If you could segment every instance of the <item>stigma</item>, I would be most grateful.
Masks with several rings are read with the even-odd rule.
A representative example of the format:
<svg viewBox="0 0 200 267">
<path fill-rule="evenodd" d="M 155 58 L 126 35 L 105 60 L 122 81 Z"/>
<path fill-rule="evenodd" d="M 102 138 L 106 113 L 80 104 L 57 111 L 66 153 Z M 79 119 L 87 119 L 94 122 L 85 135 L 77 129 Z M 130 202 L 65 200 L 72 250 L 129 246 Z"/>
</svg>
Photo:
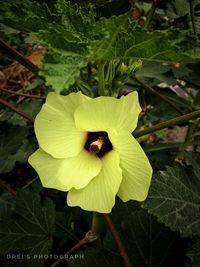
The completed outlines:
<svg viewBox="0 0 200 267">
<path fill-rule="evenodd" d="M 98 139 L 90 144 L 89 149 L 89 150 L 92 154 L 96 154 L 100 152 L 101 149 L 104 142 L 103 139 L 99 139 L 101 138 Z"/>
</svg>

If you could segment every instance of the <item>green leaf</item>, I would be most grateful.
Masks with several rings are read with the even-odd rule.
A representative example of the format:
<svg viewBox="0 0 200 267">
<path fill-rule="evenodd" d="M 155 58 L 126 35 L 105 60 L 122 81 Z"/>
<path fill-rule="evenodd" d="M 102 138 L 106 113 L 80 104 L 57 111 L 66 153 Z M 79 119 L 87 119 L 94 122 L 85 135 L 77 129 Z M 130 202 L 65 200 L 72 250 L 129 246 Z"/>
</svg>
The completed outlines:
<svg viewBox="0 0 200 267">
<path fill-rule="evenodd" d="M 191 264 L 188 266 L 193 267 L 199 267 L 200 265 L 200 239 L 198 238 L 197 237 L 194 241 L 194 242 L 191 248 L 187 254 L 191 260 Z"/>
<path fill-rule="evenodd" d="M 159 84 L 157 83 L 163 82 L 167 83 L 169 85 L 178 83 L 177 82 L 177 81 L 172 73 L 171 71 L 170 73 L 171 68 L 170 65 L 157 62 L 150 62 L 146 61 L 145 63 L 144 61 L 142 68 L 136 72 L 136 76 L 143 79 L 147 79 L 146 83 L 150 84 L 151 81 L 152 83 L 152 79 L 155 79 L 154 83 Z M 152 84 L 151 85 L 152 87 Z"/>
<path fill-rule="evenodd" d="M 114 16 L 108 19 L 102 18 L 96 24 L 94 32 L 97 34 L 96 38 L 91 47 L 93 54 L 93 60 L 99 61 L 103 60 L 124 59 L 140 59 L 159 62 L 171 62 L 194 61 L 200 59 L 200 51 L 199 46 L 194 38 L 183 32 L 158 31 L 150 32 L 147 31 L 138 27 L 134 21 L 131 21 L 129 13 L 118 16 Z"/>
<path fill-rule="evenodd" d="M 80 69 L 86 66 L 88 63 L 90 53 L 87 47 L 93 35 L 93 29 L 94 19 L 92 10 L 88 9 L 84 9 L 75 5 L 70 4 L 70 2 L 59 0 L 57 3 L 57 10 L 63 25 L 56 23 L 49 24 L 47 30 L 40 31 L 38 34 L 39 39 L 48 46 L 49 50 L 44 56 L 43 65 L 40 74 L 45 77 L 47 84 L 52 86 L 55 91 L 60 92 L 74 84 L 80 75 Z"/>
<path fill-rule="evenodd" d="M 29 255 L 32 260 L 28 262 L 33 266 L 42 266 L 41 264 L 44 259 L 45 258 L 41 259 L 43 254 L 48 254 L 52 242 L 51 240 L 51 236 L 54 231 L 55 225 L 55 208 L 53 202 L 49 199 L 45 199 L 42 203 L 38 194 L 33 193 L 28 190 L 18 190 L 16 198 L 16 202 L 12 210 L 12 214 L 4 218 L 0 222 L 0 253 L 3 254 L 22 252 Z M 40 259 L 37 258 L 37 255 L 41 255 Z M 35 265 L 39 260 L 40 264 Z"/>
<path fill-rule="evenodd" d="M 0 173 L 6 173 L 11 171 L 14 167 L 16 161 L 20 161 L 21 156 L 22 158 L 22 153 L 27 153 L 27 159 L 28 155 L 32 152 L 32 150 L 25 140 L 28 134 L 28 129 L 23 127 L 18 126 L 14 126 L 7 124 L 2 124 L 1 122 L 0 135 L 0 163 L 1 161 L 0 169 Z M 21 149 L 21 151 L 18 150 Z"/>
<path fill-rule="evenodd" d="M 88 61 L 87 56 L 87 50 L 83 51 L 83 49 L 79 49 L 79 46 L 75 44 L 74 47 L 73 52 L 71 51 L 68 52 L 68 54 L 66 50 L 63 54 L 51 50 L 45 54 L 42 67 L 40 74 L 45 77 L 47 85 L 51 85 L 55 91 L 60 92 L 70 87 L 70 85 L 73 85 L 80 74 L 80 69 L 85 66 L 86 66 Z"/>
<path fill-rule="evenodd" d="M 190 13 L 189 1 L 185 0 L 175 0 L 174 3 L 174 5 L 176 9 L 176 11 L 179 16 L 183 16 Z"/>
<path fill-rule="evenodd" d="M 111 215 L 114 223 L 118 230 L 123 243 L 132 264 L 136 263 L 137 267 L 150 267 L 148 266 L 156 267 L 160 266 L 164 267 L 175 266 L 183 266 L 185 249 L 181 243 L 182 242 L 177 232 L 172 232 L 166 227 L 156 221 L 155 217 L 150 215 L 145 210 L 137 210 L 133 202 L 129 202 L 129 203 L 122 205 L 119 209 L 115 207 Z M 84 251 L 81 251 L 77 259 L 69 261 L 69 266 L 85 267 L 86 266 L 95 266 L 99 267 L 103 266 L 108 267 L 112 266 L 119 267 L 123 266 L 123 262 L 121 258 L 111 235 L 108 232 L 106 237 L 102 243 L 93 248 L 89 248 Z M 179 247 L 179 251 L 175 248 Z"/>
<path fill-rule="evenodd" d="M 80 76 L 80 70 L 90 62 L 97 64 L 102 61 L 132 59 L 130 60 L 139 59 L 158 62 L 190 62 L 200 60 L 200 49 L 196 39 L 186 32 L 172 31 L 159 31 L 149 32 L 144 29 L 138 27 L 136 23 L 131 18 L 130 13 L 112 17 L 108 19 L 102 17 L 95 23 L 93 7 L 90 5 L 86 8 L 76 4 L 72 4 L 68 1 L 58 0 L 52 11 L 44 4 L 41 4 L 27 0 L 23 1 L 21 0 L 14 4 L 10 1 L 4 3 L 0 8 L 2 15 L 1 21 L 6 25 L 21 30 L 35 33 L 42 43 L 46 45 L 48 49 L 44 57 L 40 75 L 44 76 L 48 85 L 51 85 L 55 91 L 59 93 L 73 85 Z M 161 76 L 161 79 L 166 78 Z"/>
<path fill-rule="evenodd" d="M 27 121 L 24 119 L 18 114 L 6 108 L 7 109 L 1 109 L 0 112 L 0 123 L 3 122 L 8 123 L 14 125 L 23 126 L 27 126 Z M 26 100 L 25 100 L 20 104 L 17 106 L 21 109 L 28 114 L 29 114 L 30 117 L 34 119 L 40 110 L 43 103 L 43 101 L 41 100 L 28 99 Z M 13 104 L 15 104 L 14 102 Z"/>
<path fill-rule="evenodd" d="M 31 32 L 29 31 L 35 32 L 39 30 L 40 29 L 46 29 L 47 23 L 53 20 L 54 16 L 53 15 L 46 4 L 43 4 L 45 3 L 40 4 L 37 2 L 26 0 L 21 0 L 15 1 L 10 0 L 2 2 L 1 1 L 0 10 L 0 22 L 1 22 L 15 29 L 19 30 L 23 32 Z"/>
<path fill-rule="evenodd" d="M 11 194 L 7 192 L 3 192 L 0 196 L 0 220 L 1 220 L 6 216 L 7 216 L 10 211 L 11 206 L 13 202 L 13 195 L 11 195 Z"/>
<path fill-rule="evenodd" d="M 57 0 L 56 6 L 57 12 L 61 19 L 62 24 L 67 31 L 72 33 L 75 36 L 78 32 L 78 35 L 85 39 L 89 38 L 93 35 L 92 28 L 93 25 L 95 21 L 95 13 L 94 13 L 92 4 L 88 4 L 88 6 L 82 6 L 79 4 L 73 3 L 73 4 L 69 1 L 61 0 Z"/>
<path fill-rule="evenodd" d="M 44 56 L 43 65 L 40 72 L 40 75 L 45 77 L 47 84 L 52 86 L 55 91 L 59 92 L 69 88 L 69 86 L 74 84 L 76 80 L 80 75 L 80 69 L 86 66 L 88 62 L 89 51 L 87 47 L 88 43 L 89 37 L 93 35 L 94 14 L 90 6 L 87 8 L 80 7 L 77 5 L 72 4 L 68 1 L 58 0 L 53 13 L 49 10 L 45 4 L 41 4 L 27 0 L 23 1 L 19 1 L 13 4 L 12 1 L 8 1 L 8 3 L 4 3 L 0 8 L 0 12 L 2 13 L 2 17 L 1 21 L 5 24 L 22 31 L 35 32 L 37 36 L 48 48 L 48 50 Z"/>
<path fill-rule="evenodd" d="M 158 220 L 168 226 L 173 230 L 177 230 L 181 232 L 184 236 L 189 236 L 200 235 L 200 174 L 199 165 L 200 159 L 200 155 L 188 154 L 188 161 L 186 161 L 190 164 L 186 167 L 167 167 L 165 171 L 158 172 L 153 178 L 148 197 L 143 206 L 148 209 L 148 211 L 158 217 Z"/>
</svg>

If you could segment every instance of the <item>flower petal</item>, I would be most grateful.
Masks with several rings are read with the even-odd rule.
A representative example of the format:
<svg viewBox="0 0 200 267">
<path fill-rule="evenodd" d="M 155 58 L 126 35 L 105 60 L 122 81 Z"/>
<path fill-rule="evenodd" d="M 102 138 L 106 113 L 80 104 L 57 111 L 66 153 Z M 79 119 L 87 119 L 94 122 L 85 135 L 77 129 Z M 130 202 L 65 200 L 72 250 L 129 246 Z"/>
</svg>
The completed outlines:
<svg viewBox="0 0 200 267">
<path fill-rule="evenodd" d="M 43 149 L 39 149 L 29 157 L 29 162 L 35 169 L 38 173 L 40 177 L 42 183 L 44 187 L 57 189 L 63 191 L 68 191 L 73 187 L 79 189 L 85 187 L 94 177 L 98 175 L 101 169 L 102 164 L 100 159 L 96 156 L 92 155 L 83 149 L 77 156 L 69 158 L 63 159 L 56 159 L 42 150 Z"/>
<path fill-rule="evenodd" d="M 68 192 L 67 200 L 68 206 L 80 206 L 83 210 L 94 211 L 102 213 L 107 213 L 111 212 L 111 210 L 115 203 L 115 197 L 118 191 L 122 178 L 122 172 L 119 166 L 119 155 L 114 151 L 110 151 L 102 157 L 102 167 L 101 171 L 98 176 L 93 179 L 87 186 L 82 189 L 78 190 L 72 189 Z"/>
<path fill-rule="evenodd" d="M 43 106 L 41 110 L 38 114 L 35 120 L 35 130 L 37 139 L 41 148 L 48 153 L 57 158 L 62 158 L 71 157 L 76 155 L 82 150 L 85 143 L 88 134 L 84 131 L 76 129 L 73 116 L 76 108 L 81 104 L 89 99 L 89 98 L 85 96 L 80 93 L 72 93 L 67 96 L 62 96 L 55 93 L 48 94 L 46 102 Z"/>
<path fill-rule="evenodd" d="M 85 102 L 80 106 L 76 110 L 74 115 L 77 128 L 92 132 L 101 131 L 109 131 L 109 129 L 124 130 L 133 131 L 137 125 L 138 117 L 141 110 L 138 100 L 138 96 L 137 92 L 133 92 L 125 96 L 123 96 L 119 99 L 111 97 L 98 97 L 89 101 Z"/>
<path fill-rule="evenodd" d="M 120 166 L 122 169 L 122 173 L 123 177 L 122 182 L 119 189 L 118 195 L 123 201 L 134 200 L 143 201 L 147 196 L 151 180 L 152 173 L 152 169 L 147 157 L 137 141 L 131 134 L 127 132 L 123 132 L 119 133 L 110 132 L 109 137 L 113 146 L 113 149 L 119 153 L 120 157 Z"/>
</svg>

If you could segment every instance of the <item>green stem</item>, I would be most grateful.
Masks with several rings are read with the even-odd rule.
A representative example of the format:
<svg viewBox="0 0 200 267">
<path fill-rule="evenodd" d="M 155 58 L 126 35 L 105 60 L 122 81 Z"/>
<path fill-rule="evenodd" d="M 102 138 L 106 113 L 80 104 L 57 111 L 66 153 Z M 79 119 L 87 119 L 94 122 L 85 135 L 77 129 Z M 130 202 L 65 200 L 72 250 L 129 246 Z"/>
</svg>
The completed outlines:
<svg viewBox="0 0 200 267">
<path fill-rule="evenodd" d="M 100 96 L 105 95 L 105 85 L 104 70 L 104 63 L 99 63 L 98 68 L 98 88 L 99 94 Z"/>
<path fill-rule="evenodd" d="M 154 1 L 153 0 L 151 7 L 151 8 L 147 16 L 146 23 L 145 21 L 144 29 L 147 29 L 148 31 L 151 22 L 153 18 L 156 8 L 156 5 Z"/>
<path fill-rule="evenodd" d="M 92 64 L 89 62 L 87 66 L 87 82 L 90 86 L 91 85 L 92 79 Z"/>
<path fill-rule="evenodd" d="M 189 0 L 190 11 L 190 15 L 191 19 L 193 32 L 196 37 L 197 40 L 198 38 L 196 27 L 194 14 L 193 1 L 194 0 Z"/>
<path fill-rule="evenodd" d="M 16 50 L 10 46 L 1 39 L 0 40 L 0 47 L 5 51 L 14 59 L 20 63 L 29 70 L 36 75 L 38 75 L 39 68 L 30 61 Z"/>
<path fill-rule="evenodd" d="M 92 223 L 91 230 L 93 233 L 98 235 L 100 231 L 101 225 L 101 221 L 100 214 L 96 212 L 93 212 L 92 219 Z"/>
<path fill-rule="evenodd" d="M 197 120 L 193 121 L 195 122 L 189 124 L 188 126 L 186 135 L 184 143 L 181 145 L 180 150 L 176 158 L 176 159 L 180 160 L 184 159 L 184 152 L 187 147 L 191 144 L 192 135 L 197 124 Z"/>
<path fill-rule="evenodd" d="M 143 130 L 135 131 L 133 134 L 133 136 L 137 138 L 153 132 L 155 132 L 165 128 L 170 127 L 174 125 L 180 124 L 196 118 L 200 117 L 200 110 L 199 110 L 197 111 L 196 111 L 171 119 L 164 122 L 159 123 L 151 127 L 147 128 Z"/>
</svg>

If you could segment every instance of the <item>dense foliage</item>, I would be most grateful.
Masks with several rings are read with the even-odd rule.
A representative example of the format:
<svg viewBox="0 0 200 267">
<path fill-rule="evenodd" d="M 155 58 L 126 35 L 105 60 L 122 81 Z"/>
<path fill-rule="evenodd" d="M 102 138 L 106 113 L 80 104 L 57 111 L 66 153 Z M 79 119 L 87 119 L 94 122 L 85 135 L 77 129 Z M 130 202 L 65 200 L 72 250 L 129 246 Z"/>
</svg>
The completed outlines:
<svg viewBox="0 0 200 267">
<path fill-rule="evenodd" d="M 148 198 L 142 203 L 131 201 L 124 203 L 117 199 L 110 216 L 121 238 L 133 266 L 142 267 L 162 267 L 175 266 L 200 267 L 200 166 L 199 145 L 200 127 L 199 123 L 200 111 L 200 48 L 199 44 L 200 24 L 200 0 L 173 0 L 167 1 L 129 0 L 79 0 L 73 1 L 59 0 L 43 1 L 19 0 L 15 1 L 9 0 L 0 2 L 0 53 L 1 57 L 0 86 L 0 218 L 0 266 L 7 266 L 122 266 L 122 260 L 112 237 L 101 218 L 100 238 L 71 252 L 70 249 L 82 239 L 90 228 L 93 215 L 78 208 L 69 208 L 66 204 L 66 193 L 43 188 L 35 171 L 27 162 L 28 157 L 38 146 L 34 133 L 33 122 L 43 103 L 48 92 L 53 91 L 65 95 L 71 92 L 80 91 L 91 97 L 102 95 L 118 97 L 132 90 L 138 90 L 142 110 L 137 128 L 133 135 L 138 138 L 152 165 L 154 172 Z M 20 63 L 12 63 L 15 59 L 30 70 L 20 67 Z M 27 57 L 18 55 L 17 51 Z M 60 254 L 62 261 L 58 260 Z"/>
</svg>

